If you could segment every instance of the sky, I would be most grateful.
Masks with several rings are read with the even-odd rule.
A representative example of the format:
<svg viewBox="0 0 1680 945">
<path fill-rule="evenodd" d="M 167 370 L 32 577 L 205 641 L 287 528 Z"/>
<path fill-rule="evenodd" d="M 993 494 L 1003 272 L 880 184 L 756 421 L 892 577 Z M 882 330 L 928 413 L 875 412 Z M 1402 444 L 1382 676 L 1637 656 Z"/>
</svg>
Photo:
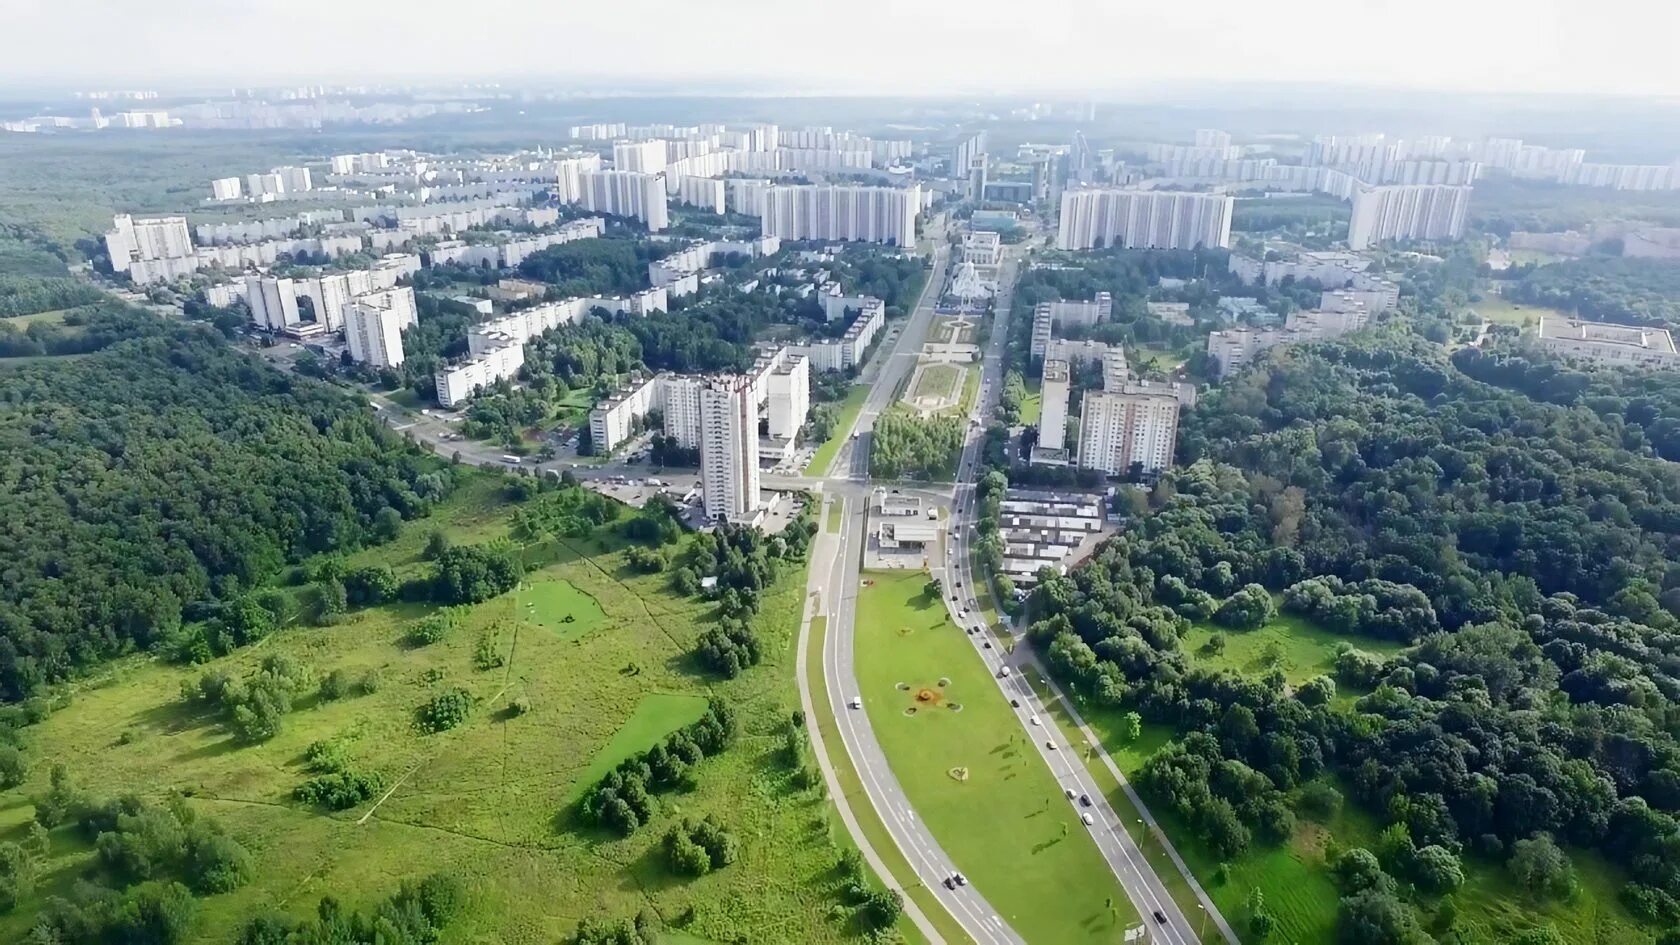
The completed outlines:
<svg viewBox="0 0 1680 945">
<path fill-rule="evenodd" d="M 33 87 L 100 83 L 143 88 L 191 83 L 243 85 L 390 79 L 496 79 L 513 83 L 567 82 L 703 92 L 721 85 L 767 93 L 1117 95 L 1169 82 L 1321 82 L 1332 85 L 1487 92 L 1680 96 L 1680 68 L 1671 49 L 1680 33 L 1680 4 L 1672 0 L 1116 0 L 602 0 L 0 0 L 0 19 L 10 37 L 0 58 L 0 86 Z"/>
</svg>

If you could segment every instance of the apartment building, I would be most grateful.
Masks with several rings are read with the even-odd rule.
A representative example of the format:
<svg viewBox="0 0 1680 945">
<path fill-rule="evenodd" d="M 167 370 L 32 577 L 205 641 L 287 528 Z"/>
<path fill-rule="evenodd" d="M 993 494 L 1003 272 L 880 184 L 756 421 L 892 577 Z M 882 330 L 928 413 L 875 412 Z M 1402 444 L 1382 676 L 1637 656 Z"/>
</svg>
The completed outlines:
<svg viewBox="0 0 1680 945">
<path fill-rule="evenodd" d="M 1057 242 L 1058 249 L 1069 250 L 1109 247 L 1179 249 L 1229 247 L 1234 198 L 1222 194 L 1120 189 L 1084 189 L 1063 191 Z"/>
<path fill-rule="evenodd" d="M 1078 464 L 1082 467 L 1100 470 L 1110 475 L 1128 475 L 1135 469 L 1145 475 L 1157 473 L 1171 466 L 1175 448 L 1180 401 L 1176 387 L 1168 383 L 1132 380 L 1115 390 L 1087 391 L 1082 399 Z"/>
<path fill-rule="evenodd" d="M 1041 394 L 1042 404 L 1039 428 L 1038 445 L 1040 449 L 1061 451 L 1066 448 L 1065 436 L 1070 387 L 1071 368 L 1069 362 L 1062 360 L 1046 359 L 1043 366 Z"/>
<path fill-rule="evenodd" d="M 1417 185 L 1386 185 L 1360 188 L 1353 196 L 1348 239 L 1349 247 L 1357 251 L 1386 240 L 1409 239 L 1441 240 L 1458 238 L 1462 235 L 1471 188 L 1466 186 Z"/>
<path fill-rule="evenodd" d="M 761 508 L 758 438 L 758 414 L 749 377 L 725 376 L 706 381 L 700 392 L 702 426 L 701 471 L 702 492 L 706 516 L 715 520 L 730 520 L 748 517 Z"/>
<path fill-rule="evenodd" d="M 663 175 L 614 170 L 579 173 L 579 204 L 588 210 L 638 220 L 644 223 L 650 232 L 662 231 L 668 226 L 667 197 Z"/>
<path fill-rule="evenodd" d="M 378 368 L 399 368 L 405 359 L 401 337 L 403 312 L 396 307 L 378 304 L 389 299 L 370 294 L 353 300 L 345 307 L 345 336 L 350 355 L 354 360 Z"/>
<path fill-rule="evenodd" d="M 767 412 L 769 437 L 792 440 L 806 421 L 810 402 L 810 360 L 801 354 L 789 354 L 782 358 L 767 378 Z"/>
<path fill-rule="evenodd" d="M 764 234 L 784 239 L 850 240 L 879 242 L 906 247 L 915 245 L 915 222 L 921 207 L 921 190 L 919 186 L 901 188 L 852 185 L 770 186 L 765 193 L 761 227 Z"/>
</svg>

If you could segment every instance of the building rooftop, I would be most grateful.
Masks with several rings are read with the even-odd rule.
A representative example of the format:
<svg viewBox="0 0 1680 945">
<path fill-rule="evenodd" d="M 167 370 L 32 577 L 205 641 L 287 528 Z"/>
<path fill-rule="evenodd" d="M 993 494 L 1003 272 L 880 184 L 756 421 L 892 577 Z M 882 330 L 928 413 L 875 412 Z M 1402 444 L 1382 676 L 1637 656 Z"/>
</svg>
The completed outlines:
<svg viewBox="0 0 1680 945">
<path fill-rule="evenodd" d="M 1676 347 L 1670 334 L 1666 329 L 1585 321 L 1547 316 L 1541 320 L 1540 332 L 1541 338 L 1578 341 L 1595 344 L 1633 347 L 1665 354 L 1676 354 Z"/>
</svg>

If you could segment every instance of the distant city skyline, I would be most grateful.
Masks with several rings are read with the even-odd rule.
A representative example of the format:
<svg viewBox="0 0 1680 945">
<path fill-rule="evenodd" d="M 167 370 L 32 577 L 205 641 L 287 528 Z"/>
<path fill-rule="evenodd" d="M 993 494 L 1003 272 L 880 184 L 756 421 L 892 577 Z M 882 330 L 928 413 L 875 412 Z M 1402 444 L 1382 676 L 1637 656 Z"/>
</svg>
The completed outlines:
<svg viewBox="0 0 1680 945">
<path fill-rule="evenodd" d="M 683 9 L 680 29 L 667 2 L 561 3 L 515 0 L 479 11 L 429 0 L 367 0 L 354 4 L 304 0 L 158 0 L 138 7 L 105 0 L 11 0 L 5 17 L 17 42 L 0 65 L 0 85 L 23 88 L 83 83 L 154 87 L 187 83 L 251 85 L 362 81 L 477 79 L 536 84 L 548 80 L 646 88 L 690 82 L 704 86 L 765 84 L 765 93 L 1120 95 L 1157 82 L 1272 82 L 1511 93 L 1567 93 L 1680 96 L 1680 70 L 1673 69 L 1667 45 L 1680 30 L 1680 8 L 1649 0 L 1605 0 L 1590 5 L 1558 0 L 1275 0 L 1262 6 L 1228 3 L 1166 5 L 1070 0 L 1024 5 L 981 0 L 959 5 L 862 0 L 841 7 L 756 0 L 725 0 Z"/>
</svg>

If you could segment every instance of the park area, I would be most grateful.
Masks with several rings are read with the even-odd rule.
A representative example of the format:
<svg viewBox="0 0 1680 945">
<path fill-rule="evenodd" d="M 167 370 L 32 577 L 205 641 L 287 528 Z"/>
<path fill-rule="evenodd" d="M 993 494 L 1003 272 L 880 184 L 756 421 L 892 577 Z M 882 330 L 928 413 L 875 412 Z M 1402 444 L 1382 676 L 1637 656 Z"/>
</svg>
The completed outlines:
<svg viewBox="0 0 1680 945">
<path fill-rule="evenodd" d="M 666 575 L 634 573 L 610 524 L 583 538 L 531 540 L 524 549 L 529 568 L 520 590 L 455 610 L 454 626 L 439 640 L 420 646 L 409 631 L 433 606 L 399 602 L 350 612 L 330 627 L 295 624 L 203 665 L 183 666 L 141 656 L 113 663 L 88 679 L 30 734 L 79 786 L 97 796 L 182 794 L 193 811 L 213 817 L 253 853 L 252 881 L 232 892 L 204 897 L 193 942 L 233 942 L 246 918 L 270 909 L 310 916 L 323 895 L 362 909 L 390 895 L 401 881 L 441 871 L 464 880 L 468 900 L 447 941 L 553 945 L 586 917 L 621 919 L 651 908 L 684 943 L 751 941 L 846 942 L 859 935 L 837 897 L 833 809 L 820 792 L 803 788 L 784 754 L 784 728 L 797 705 L 792 644 L 804 583 L 803 569 L 791 567 L 764 594 L 756 622 L 763 662 L 730 680 L 701 671 L 691 656 L 698 634 L 716 621 L 713 603 L 672 593 Z M 695 765 L 693 789 L 657 798 L 651 821 L 625 839 L 582 822 L 575 801 L 609 768 L 699 717 L 713 695 L 735 706 L 740 732 L 734 746 Z M 275 656 L 291 657 L 320 678 L 335 670 L 379 684 L 338 698 L 299 697 L 274 738 L 247 745 L 181 693 L 209 670 L 244 676 Z M 511 536 L 514 506 L 502 497 L 503 476 L 474 473 L 456 495 L 387 544 L 348 556 L 348 567 L 385 563 L 402 579 L 429 572 L 423 551 L 435 529 L 458 545 Z M 92 845 L 66 827 L 53 832 L 32 893 L 0 920 L 0 941 L 21 941 L 46 897 L 66 895 L 95 857 Z M 735 862 L 693 880 L 672 873 L 660 844 L 679 816 L 714 816 L 740 840 Z M 332 742 L 355 770 L 378 775 L 380 791 L 339 813 L 296 800 L 312 744 Z M 0 839 L 23 837 L 50 768 L 42 762 L 24 785 L 0 796 Z M 466 720 L 447 732 L 423 734 L 415 710 L 435 694 L 460 688 L 472 696 Z"/>
<path fill-rule="evenodd" d="M 1007 922 L 1031 943 L 1108 943 L 1137 919 L 1132 907 L 1050 772 L 1029 741 L 969 641 L 949 618 L 938 595 L 927 593 L 925 572 L 864 572 L 856 619 L 856 665 L 860 690 L 870 722 L 909 801 L 948 854 Z"/>
<path fill-rule="evenodd" d="M 1319 817 L 1299 816 L 1293 833 L 1283 844 L 1252 843 L 1246 852 L 1224 863 L 1201 842 L 1197 832 L 1157 798 L 1143 796 L 1151 811 L 1227 920 L 1240 931 L 1246 925 L 1250 890 L 1257 889 L 1278 925 L 1269 940 L 1303 943 L 1333 943 L 1340 895 L 1325 861 L 1339 848 L 1377 846 L 1379 824 L 1355 803 L 1350 784 L 1334 780 L 1329 783 L 1346 799 L 1333 813 Z M 1615 866 L 1588 851 L 1570 849 L 1579 888 L 1572 900 L 1540 902 L 1518 889 L 1500 860 L 1468 854 L 1464 858 L 1466 882 L 1452 897 L 1460 929 L 1482 936 L 1467 941 L 1504 941 L 1541 920 L 1555 925 L 1566 941 L 1626 945 L 1651 945 L 1651 937 L 1630 918 L 1616 896 L 1621 874 Z M 1255 631 L 1221 631 L 1209 625 L 1195 625 L 1180 643 L 1192 666 L 1233 671 L 1253 677 L 1278 667 L 1290 686 L 1329 671 L 1337 643 L 1345 639 L 1366 652 L 1390 655 L 1402 648 L 1391 641 L 1341 637 L 1298 617 L 1282 613 Z M 1169 726 L 1145 721 L 1135 739 L 1127 736 L 1126 711 L 1081 700 L 1077 707 L 1120 770 L 1133 782 L 1148 760 L 1177 735 Z M 1194 915 L 1194 902 L 1161 847 L 1134 830 L 1146 855 L 1169 884 L 1180 906 Z M 1129 804 L 1098 758 L 1087 764 L 1118 810 Z M 1079 738 L 1059 701 L 1051 711 L 1065 739 Z M 1347 705 L 1362 694 L 1341 686 L 1337 701 Z M 1218 631 L 1227 643 L 1215 653 L 1206 644 Z M 1204 942 L 1223 942 L 1210 927 Z"/>
</svg>

